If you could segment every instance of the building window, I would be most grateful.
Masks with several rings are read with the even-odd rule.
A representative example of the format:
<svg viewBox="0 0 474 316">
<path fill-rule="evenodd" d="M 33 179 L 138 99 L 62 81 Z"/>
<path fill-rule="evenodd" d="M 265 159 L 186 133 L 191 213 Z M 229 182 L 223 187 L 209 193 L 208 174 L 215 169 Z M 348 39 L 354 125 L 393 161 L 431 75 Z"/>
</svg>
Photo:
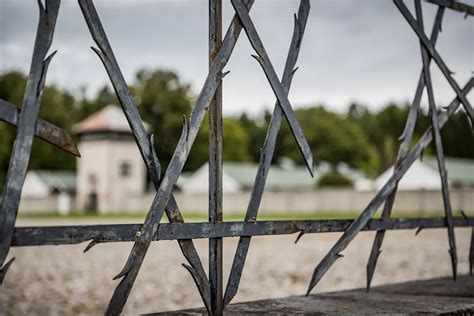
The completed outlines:
<svg viewBox="0 0 474 316">
<path fill-rule="evenodd" d="M 122 162 L 120 165 L 120 175 L 123 177 L 128 177 L 131 173 L 131 167 L 130 163 L 126 162 Z"/>
</svg>

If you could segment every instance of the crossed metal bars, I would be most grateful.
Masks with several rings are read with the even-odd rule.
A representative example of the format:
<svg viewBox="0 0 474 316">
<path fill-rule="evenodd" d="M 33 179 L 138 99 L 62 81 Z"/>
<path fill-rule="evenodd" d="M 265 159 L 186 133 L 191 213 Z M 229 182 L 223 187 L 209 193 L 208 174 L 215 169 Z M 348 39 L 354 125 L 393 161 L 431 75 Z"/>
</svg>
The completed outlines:
<svg viewBox="0 0 474 316">
<path fill-rule="evenodd" d="M 369 221 L 383 202 L 388 201 L 386 208 L 383 213 L 383 217 L 389 217 L 398 182 L 415 160 L 422 155 L 423 150 L 433 137 L 436 143 L 438 162 L 442 182 L 443 200 L 445 209 L 452 265 L 454 280 L 456 276 L 457 260 L 450 202 L 447 184 L 447 172 L 444 166 L 444 158 L 439 131 L 446 122 L 449 116 L 453 114 L 461 101 L 472 125 L 473 119 L 473 110 L 466 96 L 473 84 L 473 78 L 468 83 L 463 91 L 452 77 L 451 73 L 429 39 L 425 35 L 422 26 L 421 2 L 415 0 L 418 22 L 412 15 L 402 0 L 394 0 L 395 4 L 419 38 L 423 60 L 422 83 L 417 90 L 416 101 L 412 106 L 406 128 L 402 138 L 411 138 L 414 121 L 413 112 L 416 112 L 422 91 L 423 85 L 427 86 L 432 123 L 430 130 L 426 132 L 409 154 L 403 160 L 398 158 L 392 176 L 365 209 L 344 233 L 314 270 L 307 292 L 307 296 L 335 261 L 342 257 L 341 253 Z M 431 83 L 429 68 L 429 57 L 433 58 L 457 95 L 456 100 L 448 107 L 447 111 L 437 115 Z M 369 260 L 368 266 L 367 289 L 369 289 L 371 280 L 380 251 L 384 232 L 380 231 L 376 236 Z M 442 3 L 439 8 L 435 23 L 435 29 L 440 27 L 443 11 L 446 5 Z M 402 142 L 398 157 L 403 158 L 409 142 Z M 431 40 L 436 41 L 437 34 L 435 32 Z"/>
<path fill-rule="evenodd" d="M 386 229 L 399 229 L 447 227 L 454 279 L 457 263 L 454 233 L 454 226 L 474 226 L 473 218 L 452 218 L 440 130 L 461 103 L 472 123 L 473 111 L 466 96 L 474 84 L 473 78 L 461 89 L 451 76 L 450 71 L 434 48 L 445 8 L 449 8 L 472 15 L 472 7 L 455 1 L 429 0 L 439 6 L 430 41 L 424 33 L 420 0 L 415 0 L 416 21 L 401 0 L 393 0 L 420 40 L 423 69 L 402 137 L 393 175 L 356 220 L 270 221 L 256 221 L 283 114 L 287 120 L 311 175 L 313 171 L 313 156 L 297 121 L 287 96 L 294 73 L 310 7 L 309 0 L 300 0 L 298 13 L 295 17 L 294 30 L 282 79 L 280 83 L 249 13 L 254 0 L 231 0 L 236 13 L 222 41 L 222 0 L 209 0 L 209 72 L 189 120 L 183 117 L 183 132 L 167 170 L 163 172 L 153 145 L 153 138 L 148 138 L 139 114 L 131 96 L 92 0 L 78 0 L 81 9 L 91 34 L 98 48 L 91 47 L 102 61 L 121 104 L 157 193 L 143 224 L 14 228 L 22 186 L 30 153 L 33 136 L 37 136 L 74 155 L 80 155 L 66 132 L 49 123 L 37 118 L 47 68 L 53 54 L 46 58 L 53 36 L 60 0 L 46 0 L 46 7 L 39 1 L 40 17 L 30 73 L 25 94 L 22 112 L 0 99 L 0 119 L 18 127 L 4 190 L 0 216 L 1 230 L 0 261 L 3 265 L 0 276 L 1 281 L 13 259 L 4 264 L 10 246 L 17 246 L 76 243 L 92 240 L 84 251 L 99 243 L 123 241 L 134 241 L 134 246 L 123 269 L 115 278 L 122 278 L 115 290 L 106 312 L 110 315 L 120 314 L 131 290 L 150 243 L 155 240 L 177 240 L 188 263 L 183 265 L 191 274 L 209 314 L 219 315 L 236 294 L 252 235 L 299 234 L 297 240 L 305 233 L 344 231 L 343 235 L 316 268 L 311 279 L 308 294 L 354 237 L 362 230 L 377 230 L 367 269 L 367 288 L 369 288 Z M 244 222 L 222 222 L 222 87 L 223 71 L 243 27 L 257 55 L 252 55 L 260 64 L 273 90 L 277 100 L 261 153 L 259 166 Z M 398 182 L 432 139 L 435 139 L 446 218 L 408 219 L 390 219 Z M 209 223 L 185 223 L 171 191 L 182 169 L 207 110 L 209 110 L 209 148 L 210 160 Z M 437 114 L 429 69 L 431 59 L 435 61 L 457 95 L 445 112 Z M 409 153 L 408 148 L 412 138 L 422 92 L 426 85 L 430 108 L 431 126 Z M 223 296 L 222 267 L 222 237 L 240 236 L 227 286 Z M 193 238 L 209 238 L 209 280 L 193 243 Z M 370 219 L 378 208 L 385 201 L 382 219 Z M 158 224 L 165 212 L 171 224 Z M 472 273 L 474 251 L 471 241 L 470 268 Z"/>
</svg>

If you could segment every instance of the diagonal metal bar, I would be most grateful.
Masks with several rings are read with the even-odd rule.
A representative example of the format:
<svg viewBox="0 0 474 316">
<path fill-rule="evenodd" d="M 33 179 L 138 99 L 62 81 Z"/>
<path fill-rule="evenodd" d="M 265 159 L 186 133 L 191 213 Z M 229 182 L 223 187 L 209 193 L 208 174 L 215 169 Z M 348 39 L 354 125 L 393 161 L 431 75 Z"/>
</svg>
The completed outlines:
<svg viewBox="0 0 474 316">
<path fill-rule="evenodd" d="M 426 1 L 437 5 L 441 7 L 445 7 L 459 12 L 464 13 L 467 15 L 474 15 L 474 6 L 471 6 L 461 2 L 452 0 L 424 0 Z"/>
<path fill-rule="evenodd" d="M 282 86 L 267 54 L 262 42 L 248 13 L 242 0 L 231 0 L 232 4 L 239 18 L 252 46 L 258 55 L 251 55 L 257 60 L 261 66 L 284 113 L 291 130 L 295 138 L 311 176 L 313 176 L 314 163 L 313 162 L 313 156 L 310 148 L 296 119 L 295 114 L 289 101 L 285 90 Z"/>
<path fill-rule="evenodd" d="M 469 269 L 471 277 L 473 275 L 474 261 L 474 228 L 472 228 L 471 231 L 471 240 L 470 244 L 469 261 Z"/>
<path fill-rule="evenodd" d="M 472 275 L 472 270 L 474 267 L 474 226 L 471 230 L 471 245 L 469 248 L 469 275 Z"/>
<path fill-rule="evenodd" d="M 438 116 L 434 96 L 429 66 L 430 58 L 426 50 L 420 41 L 420 47 L 422 56 L 424 75 L 427 90 L 429 106 L 430 110 L 433 136 L 435 143 L 439 171 L 441 179 L 443 201 L 446 217 L 447 226 L 451 260 L 453 275 L 453 279 L 456 280 L 457 272 L 457 259 L 456 246 L 453 223 L 452 222 L 452 211 L 449 193 L 449 189 L 447 177 L 447 171 L 445 165 L 444 153 L 440 130 L 438 123 Z M 421 0 L 415 0 L 415 7 L 418 23 L 421 29 L 423 30 L 423 17 L 421 4 Z"/>
<path fill-rule="evenodd" d="M 283 115 L 282 110 L 277 101 L 275 105 L 272 117 L 267 132 L 262 151 L 260 157 L 260 161 L 255 181 L 252 190 L 250 201 L 247 210 L 245 218 L 246 222 L 255 221 L 256 219 L 264 189 L 266 180 L 273 156 L 275 148 L 277 136 L 281 125 Z M 282 79 L 282 85 L 285 90 L 286 94 L 288 94 L 295 69 L 310 8 L 309 0 L 301 0 L 298 12 L 294 17 L 294 30 Z M 237 292 L 239 285 L 241 276 L 251 240 L 251 236 L 240 237 L 235 255 L 229 277 L 224 297 L 224 305 L 228 305 Z"/>
<path fill-rule="evenodd" d="M 420 157 L 423 151 L 429 144 L 433 138 L 432 127 L 430 126 L 404 160 L 386 183 L 371 201 L 361 214 L 357 218 L 347 229 L 336 243 L 316 267 L 314 271 L 306 294 L 308 295 L 329 269 L 334 262 L 340 257 L 340 254 L 356 236 L 368 222 L 382 204 L 388 197 L 395 188 L 397 183 L 403 176 L 414 162 Z M 447 111 L 441 113 L 438 118 L 439 129 L 441 129 L 458 108 L 460 103 L 458 97 L 448 106 Z M 474 78 L 471 78 L 463 89 L 463 93 L 467 94 L 474 85 Z"/>
<path fill-rule="evenodd" d="M 222 206 L 223 200 L 222 173 L 223 162 L 222 149 L 222 81 L 220 81 L 213 99 L 209 106 L 209 194 L 208 215 L 209 222 L 221 222 L 223 218 Z M 210 289 L 211 315 L 222 315 L 224 306 L 222 298 L 223 296 L 223 238 L 209 238 L 209 281 Z M 209 0 L 209 68 L 214 61 L 222 43 L 222 0 Z"/>
<path fill-rule="evenodd" d="M 416 122 L 421 99 L 423 91 L 425 85 L 423 69 L 422 67 L 415 95 L 408 116 L 404 130 L 400 138 L 401 142 L 399 148 L 394 168 L 394 173 L 406 157 L 408 153 L 409 146 L 411 142 Z M 369 291 L 378 258 L 381 253 L 381 248 L 386 230 L 381 230 L 376 233 L 367 265 L 367 280 L 366 289 Z M 430 39 L 434 46 L 435 46 L 441 27 L 442 21 L 444 14 L 444 9 L 440 7 L 437 12 Z M 396 195 L 398 182 L 393 191 L 385 202 L 381 217 L 386 218 L 390 217 Z M 429 61 L 430 64 L 431 59 Z"/>
<path fill-rule="evenodd" d="M 433 60 L 434 60 L 462 103 L 470 121 L 472 128 L 474 121 L 474 111 L 470 103 L 455 80 L 451 77 L 451 72 L 448 68 L 439 54 L 426 36 L 424 32 L 420 27 L 415 19 L 406 6 L 402 0 L 393 0 L 395 4 L 401 13 L 405 18 L 420 40 Z"/>
<path fill-rule="evenodd" d="M 39 109 L 47 71 L 50 62 L 55 52 L 48 56 L 48 52 L 52 42 L 58 13 L 60 5 L 60 0 L 46 0 L 46 7 L 44 7 L 41 1 L 38 1 L 39 11 L 39 19 L 30 70 L 24 94 L 22 112 L 19 119 L 18 126 L 7 173 L 4 189 L 2 194 L 3 198 L 1 205 L 0 220 L 0 250 L 1 282 L 10 264 L 3 265 L 8 254 L 13 235 L 21 194 L 22 187 L 24 182 L 31 151 Z"/>
<path fill-rule="evenodd" d="M 65 130 L 58 127 L 53 124 L 39 118 L 38 117 L 35 129 L 35 136 L 79 158 L 80 154 L 76 146 L 69 135 Z M 21 110 L 14 105 L 4 100 L 0 99 L 0 121 L 3 121 L 13 126 L 17 126 L 21 115 Z"/>
<path fill-rule="evenodd" d="M 216 58 L 212 65 L 203 87 L 199 95 L 191 115 L 189 125 L 184 118 L 183 130 L 180 139 L 148 213 L 141 231 L 137 237 L 134 245 L 127 261 L 123 269 L 115 278 L 122 278 L 114 293 L 109 305 L 106 313 L 112 315 L 118 314 L 121 312 L 132 287 L 153 237 L 158 229 L 160 221 L 167 203 L 170 199 L 171 191 L 179 176 L 185 163 L 203 120 L 205 115 L 205 111 L 208 107 L 216 91 L 218 85 L 224 75 L 222 71 L 231 55 L 236 43 L 242 28 L 236 15 L 234 17 L 226 34 Z M 246 0 L 246 7 L 248 11 L 253 4 L 253 0 Z"/>
<path fill-rule="evenodd" d="M 137 108 L 129 92 L 128 87 L 121 71 L 92 0 L 79 0 L 79 4 L 92 36 L 100 50 L 94 49 L 102 61 L 116 92 L 132 131 L 150 177 L 156 189 L 158 189 L 161 182 L 162 171 L 161 166 L 151 141 L 147 137 L 147 133 L 143 124 Z M 182 252 L 190 265 L 185 267 L 191 273 L 205 305 L 209 310 L 209 288 L 206 274 L 198 254 L 192 240 L 178 240 Z M 173 196 L 171 196 L 166 209 L 166 213 L 170 222 L 183 222 L 183 218 Z"/>
<path fill-rule="evenodd" d="M 185 223 L 161 223 L 153 240 L 170 240 L 248 236 L 266 236 L 292 234 L 303 232 L 306 234 L 315 233 L 343 232 L 353 223 L 355 219 L 321 219 L 317 220 L 260 221 L 252 222 L 229 222 L 211 223 L 207 222 Z M 37 227 L 16 227 L 12 243 L 12 247 L 51 245 L 68 245 L 77 244 L 92 240 L 98 243 L 125 242 L 130 242 L 134 241 L 136 233 L 141 230 L 142 224 L 108 224 L 102 225 L 49 226 Z M 435 228 L 444 228 L 446 224 L 444 216 L 434 218 L 390 218 L 370 219 L 367 224 L 363 227 L 362 231 L 371 231 L 384 229 L 397 230 L 416 229 L 421 226 L 426 229 Z M 454 217 L 453 222 L 456 227 L 474 227 L 474 217 Z"/>
</svg>

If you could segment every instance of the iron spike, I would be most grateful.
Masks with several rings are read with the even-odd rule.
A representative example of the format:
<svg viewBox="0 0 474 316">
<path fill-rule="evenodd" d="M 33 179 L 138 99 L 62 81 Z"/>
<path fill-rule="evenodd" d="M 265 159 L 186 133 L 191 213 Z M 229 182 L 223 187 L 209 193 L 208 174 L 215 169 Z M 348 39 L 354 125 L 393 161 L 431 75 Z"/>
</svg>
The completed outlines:
<svg viewBox="0 0 474 316">
<path fill-rule="evenodd" d="M 423 68 L 422 67 L 420 74 L 418 84 L 413 101 L 411 105 L 403 133 L 402 134 L 399 139 L 401 143 L 399 147 L 395 164 L 394 173 L 401 163 L 407 156 L 409 147 L 413 137 L 414 130 L 418 115 L 421 115 L 421 109 L 420 104 L 425 84 Z M 380 253 L 380 249 L 383 243 L 385 231 L 377 231 L 372 247 L 367 265 L 367 290 L 369 290 L 374 273 L 378 257 Z M 431 43 L 435 46 L 437 41 L 444 14 L 444 8 L 439 8 L 436 14 L 435 20 L 432 27 L 432 32 L 430 38 Z M 385 202 L 382 213 L 382 217 L 386 218 L 390 217 L 395 199 L 397 190 L 398 183 L 396 183 L 394 191 L 390 195 Z M 423 150 L 420 155 L 420 161 L 423 161 Z M 429 63 L 432 62 L 430 58 Z"/>
<path fill-rule="evenodd" d="M 42 119 L 38 118 L 35 130 L 35 136 L 79 158 L 80 154 L 72 139 L 66 131 Z M 12 104 L 0 99 L 0 121 L 3 121 L 13 126 L 17 126 L 21 114 L 21 110 Z"/>
<path fill-rule="evenodd" d="M 415 236 L 418 236 L 419 234 L 424 228 L 425 227 L 421 226 L 420 227 L 419 226 L 415 232 Z"/>
<path fill-rule="evenodd" d="M 19 119 L 16 136 L 11 155 L 3 192 L 2 207 L 0 214 L 0 264 L 4 275 L 7 267 L 3 265 L 8 254 L 11 244 L 21 195 L 22 187 L 25 179 L 33 141 L 42 95 L 42 90 L 44 86 L 44 79 L 46 75 L 48 66 L 52 56 L 47 57 L 48 51 L 51 45 L 60 4 L 60 0 L 46 0 L 46 10 L 42 3 L 38 1 L 39 11 L 39 19 L 31 65 L 27 82 L 24 94 L 22 111 Z"/>
<path fill-rule="evenodd" d="M 473 275 L 474 259 L 474 228 L 472 228 L 471 231 L 471 239 L 469 257 L 469 267 L 471 277 Z"/>
<path fill-rule="evenodd" d="M 395 4 L 410 26 L 414 31 L 418 37 L 425 48 L 427 52 L 434 60 L 445 77 L 455 92 L 458 97 L 461 101 L 471 123 L 474 121 L 474 111 L 470 103 L 466 97 L 462 92 L 460 87 L 450 74 L 448 68 L 441 57 L 437 51 L 426 36 L 402 0 L 393 0 Z"/>
<path fill-rule="evenodd" d="M 85 253 L 89 251 L 92 247 L 98 244 L 98 240 L 97 242 L 96 239 L 92 239 L 90 242 L 83 251 L 83 253 Z"/>
<path fill-rule="evenodd" d="M 12 257 L 4 266 L 0 268 L 0 285 L 3 284 L 4 279 L 9 268 L 15 259 L 15 257 Z"/>
<path fill-rule="evenodd" d="M 346 248 L 349 244 L 368 222 L 380 206 L 394 191 L 397 183 L 403 176 L 413 163 L 421 154 L 422 150 L 428 146 L 432 139 L 432 127 L 430 127 L 423 135 L 407 156 L 400 164 L 399 168 L 388 180 L 364 210 L 350 226 L 345 231 L 341 237 L 316 267 L 312 275 L 308 288 L 307 294 L 309 294 L 335 261 L 336 255 Z M 459 101 L 456 97 L 451 103 L 447 112 L 443 112 L 438 118 L 438 124 L 440 129 L 445 125 L 449 117 L 452 116 L 459 106 Z M 474 78 L 471 78 L 463 89 L 463 93 L 468 93 L 471 89 L 474 83 Z"/>
<path fill-rule="evenodd" d="M 312 177 L 313 177 L 314 169 L 313 156 L 311 150 L 296 119 L 295 114 L 289 101 L 287 95 L 278 78 L 273 67 L 261 40 L 249 15 L 242 0 L 231 0 L 232 4 L 236 13 L 238 14 L 241 23 L 246 32 L 248 38 L 257 55 L 252 55 L 260 64 L 271 86 L 273 91 L 279 102 L 287 119 L 289 125 L 298 145 L 307 167 Z"/>
<path fill-rule="evenodd" d="M 263 147 L 260 151 L 259 169 L 252 188 L 252 192 L 245 217 L 246 221 L 254 220 L 257 216 L 265 185 L 266 180 L 270 167 L 275 149 L 277 135 L 280 128 L 283 115 L 282 109 L 277 100 L 273 109 L 273 114 L 267 130 Z M 295 24 L 286 62 L 281 82 L 286 94 L 289 91 L 293 77 L 292 73 L 298 59 L 300 49 L 309 14 L 310 5 L 308 0 L 301 0 L 298 11 L 298 19 L 299 23 Z M 250 245 L 251 237 L 241 237 L 232 263 L 232 268 L 229 277 L 224 295 L 224 305 L 228 305 L 237 292 L 248 251 Z"/>
<path fill-rule="evenodd" d="M 449 186 L 447 178 L 447 171 L 445 165 L 444 153 L 439 125 L 438 124 L 438 116 L 434 96 L 429 65 L 430 58 L 426 49 L 420 39 L 420 47 L 423 63 L 424 75 L 426 84 L 432 125 L 433 136 L 435 143 L 438 163 L 438 167 L 441 179 L 443 202 L 446 216 L 449 244 L 450 248 L 449 252 L 451 256 L 451 260 L 453 275 L 453 279 L 456 280 L 457 270 L 457 261 L 456 244 L 453 224 L 452 223 L 452 212 L 449 194 Z M 422 9 L 420 0 L 415 0 L 415 9 L 420 31 L 424 34 L 423 19 Z"/>
<path fill-rule="evenodd" d="M 303 230 L 301 230 L 296 239 L 294 242 L 296 245 L 298 242 L 305 233 L 305 231 Z"/>
<path fill-rule="evenodd" d="M 188 124 L 187 139 L 181 137 L 164 176 L 161 183 L 157 189 L 157 193 L 148 213 L 143 226 L 141 236 L 137 238 L 123 270 L 118 276 L 123 278 L 117 287 L 109 304 L 107 313 L 117 314 L 121 312 L 132 287 L 150 244 L 157 232 L 160 220 L 165 210 L 167 203 L 172 200 L 171 191 L 176 182 L 189 154 L 189 150 L 193 144 L 205 115 L 205 109 L 211 101 L 218 86 L 218 78 L 226 64 L 234 48 L 238 37 L 242 28 L 240 25 L 238 17 L 236 15 L 232 21 L 216 58 L 211 67 L 208 75 L 196 102 Z M 254 0 L 246 0 L 246 10 L 250 10 L 250 8 L 253 4 Z M 85 16 L 90 15 L 90 8 L 81 6 Z M 91 7 L 91 1 L 87 0 L 87 4 Z M 204 289 L 208 294 L 208 289 Z"/>
<path fill-rule="evenodd" d="M 260 151 L 259 167 L 252 189 L 251 198 L 247 208 L 245 220 L 250 221 L 256 218 L 258 213 L 265 185 L 266 180 L 273 156 L 278 132 L 280 128 L 283 116 L 282 110 L 277 99 L 274 108 L 272 117 L 268 127 L 263 147 Z M 299 5 L 297 22 L 295 24 L 289 50 L 287 57 L 284 71 L 281 82 L 284 88 L 285 94 L 289 91 L 293 77 L 293 70 L 297 61 L 310 9 L 310 4 L 308 0 L 301 0 Z M 233 261 L 224 296 L 224 305 L 229 304 L 237 292 L 246 258 L 251 240 L 250 236 L 240 237 Z"/>
</svg>

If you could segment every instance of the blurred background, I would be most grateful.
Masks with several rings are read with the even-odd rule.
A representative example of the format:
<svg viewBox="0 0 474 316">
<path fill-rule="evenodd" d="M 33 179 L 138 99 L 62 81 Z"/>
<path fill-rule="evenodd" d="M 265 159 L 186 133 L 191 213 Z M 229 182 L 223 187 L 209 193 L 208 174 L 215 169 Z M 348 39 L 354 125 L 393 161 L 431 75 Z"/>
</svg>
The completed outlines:
<svg viewBox="0 0 474 316">
<path fill-rule="evenodd" d="M 389 177 L 422 66 L 418 39 L 391 1 L 360 0 L 356 2 L 313 0 L 299 61 L 289 98 L 315 158 L 315 177 L 311 178 L 303 164 L 299 150 L 286 122 L 282 125 L 259 216 L 263 219 L 338 217 L 352 217 L 360 213 Z M 94 45 L 76 1 L 63 1 L 51 50 L 59 50 L 49 69 L 39 117 L 69 131 L 78 147 L 82 158 L 77 159 L 38 139 L 34 143 L 21 201 L 18 225 L 142 221 L 155 193 L 113 89 L 101 62 L 89 47 Z M 208 70 L 207 2 L 167 1 L 96 0 L 95 4 L 120 66 L 149 134 L 153 134 L 158 156 L 165 169 L 181 134 L 183 115 L 189 116 Z M 225 220 L 241 220 L 247 207 L 275 98 L 262 70 L 250 55 L 254 53 L 243 32 L 226 69 L 231 71 L 224 81 L 223 157 L 224 213 Z M 0 2 L 0 98 L 21 107 L 35 36 L 38 10 L 35 2 L 4 0 Z M 443 128 L 442 135 L 454 214 L 474 212 L 474 140 L 465 112 L 461 108 Z M 443 215 L 441 188 L 434 147 L 430 145 L 401 182 L 393 212 L 401 216 Z M 175 189 L 175 196 L 186 221 L 206 220 L 208 209 L 208 126 L 206 118 Z M 293 13 L 297 11 L 299 1 L 261 1 L 254 5 L 251 15 L 277 73 L 282 73 L 293 29 Z M 437 47 L 459 85 L 463 86 L 472 75 L 474 60 L 473 21 L 447 9 Z M 6 176 L 16 128 L 2 123 L 0 127 L 0 191 Z M 406 278 L 449 274 L 448 256 L 434 250 L 424 257 L 427 261 L 444 260 L 442 269 L 437 266 L 428 272 L 421 263 L 409 262 L 407 270 L 415 270 Z M 431 67 L 436 101 L 439 109 L 449 104 L 455 94 L 435 65 Z M 305 284 L 317 255 L 308 259 L 308 271 L 299 271 L 296 263 L 287 267 L 296 275 L 278 295 L 296 294 L 290 285 Z M 413 145 L 430 125 L 427 99 L 424 94 L 414 134 Z M 436 6 L 424 4 L 426 33 L 430 33 Z M 233 15 L 232 5 L 224 0 L 224 33 Z M 0 295 L 0 303 L 10 304 L 26 293 Z M 326 289 L 341 289 L 340 277 L 329 277 Z M 168 308 L 191 307 L 200 303 L 193 295 L 188 303 L 170 304 Z M 11 286 L 19 276 L 21 265 L 15 264 L 9 277 Z M 447 243 L 443 230 L 425 242 Z M 366 277 L 361 275 L 342 287 L 362 286 Z M 262 289 L 250 289 L 237 299 L 244 301 Z M 374 284 L 400 280 L 389 273 Z M 130 311 L 141 304 L 143 296 L 132 297 Z M 364 251 L 361 261 L 365 260 L 372 238 L 367 234 Z M 394 251 L 395 260 L 385 262 L 399 267 L 403 261 Z M 53 256 L 61 256 L 54 247 L 43 247 Z M 32 256 L 24 249 L 14 249 L 20 256 Z M 79 314 L 85 307 L 79 298 L 76 308 Z M 58 297 L 79 295 L 73 290 L 68 294 L 60 293 Z M 105 282 L 113 286 L 111 270 Z M 107 262 L 117 261 L 109 255 Z M 183 282 L 191 282 L 186 274 Z M 467 97 L 474 104 L 472 93 Z"/>
</svg>

